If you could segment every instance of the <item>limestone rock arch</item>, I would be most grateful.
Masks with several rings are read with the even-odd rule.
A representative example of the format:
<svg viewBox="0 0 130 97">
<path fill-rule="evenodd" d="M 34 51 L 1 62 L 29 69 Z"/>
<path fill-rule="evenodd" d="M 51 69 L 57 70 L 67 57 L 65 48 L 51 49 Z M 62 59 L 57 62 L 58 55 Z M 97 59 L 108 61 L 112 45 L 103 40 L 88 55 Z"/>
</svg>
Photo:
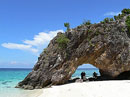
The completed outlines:
<svg viewBox="0 0 130 97">
<path fill-rule="evenodd" d="M 130 39 L 127 34 L 127 28 L 125 24 L 125 17 L 121 20 L 115 21 L 107 23 L 100 23 L 96 24 L 86 25 L 79 26 L 64 33 L 59 32 L 56 37 L 50 41 L 50 42 L 47 48 L 43 51 L 38 59 L 38 61 L 35 65 L 31 73 L 29 73 L 27 77 L 21 82 L 19 83 L 17 87 L 20 87 L 26 89 L 30 89 L 47 87 L 47 86 L 59 84 L 63 84 L 67 82 L 75 71 L 76 71 L 77 67 L 83 64 L 88 63 L 92 64 L 99 69 L 102 76 L 107 75 L 111 77 L 116 77 L 121 73 L 126 71 L 130 71 Z M 61 35 L 63 35 L 70 40 L 66 45 L 65 49 L 60 49 L 57 40 Z"/>
</svg>

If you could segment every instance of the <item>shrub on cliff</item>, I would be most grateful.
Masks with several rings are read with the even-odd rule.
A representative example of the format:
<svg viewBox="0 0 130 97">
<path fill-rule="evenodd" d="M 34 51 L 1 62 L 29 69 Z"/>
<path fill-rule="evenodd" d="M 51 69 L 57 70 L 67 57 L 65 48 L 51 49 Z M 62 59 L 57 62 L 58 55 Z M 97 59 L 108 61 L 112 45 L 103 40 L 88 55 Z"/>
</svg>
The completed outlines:
<svg viewBox="0 0 130 97">
<path fill-rule="evenodd" d="M 126 14 L 124 15 L 129 14 L 130 14 L 130 9 L 126 9 L 126 8 L 122 10 L 122 14 Z"/>
<path fill-rule="evenodd" d="M 109 18 L 105 18 L 104 21 L 104 23 L 108 23 L 109 22 Z"/>
<path fill-rule="evenodd" d="M 44 48 L 44 53 L 48 54 L 47 53 L 47 48 Z"/>
<path fill-rule="evenodd" d="M 70 24 L 68 23 L 64 23 L 64 25 L 67 29 L 67 32 L 70 28 Z"/>
<path fill-rule="evenodd" d="M 100 23 L 104 24 L 104 21 L 100 21 Z"/>
<path fill-rule="evenodd" d="M 84 20 L 83 23 L 83 25 L 90 25 L 91 24 L 90 20 L 86 20 L 88 21 Z"/>
<path fill-rule="evenodd" d="M 110 21 L 114 21 L 114 19 L 112 18 L 110 18 Z"/>
<path fill-rule="evenodd" d="M 122 19 L 120 18 L 124 17 L 124 14 L 119 14 L 118 16 L 114 16 L 114 19 L 117 20 Z"/>
<path fill-rule="evenodd" d="M 63 49 L 67 47 L 67 44 L 70 40 L 63 34 L 59 35 L 59 36 L 56 41 L 58 43 L 58 47 L 61 49 Z"/>
<path fill-rule="evenodd" d="M 114 20 L 113 18 L 105 18 L 104 20 L 99 23 L 107 23 L 111 21 L 115 21 Z"/>
<path fill-rule="evenodd" d="M 113 19 L 118 20 L 118 17 L 116 16 L 113 17 L 115 18 Z"/>
<path fill-rule="evenodd" d="M 126 21 L 125 20 L 128 30 L 128 34 L 130 37 L 130 16 L 127 16 Z"/>
<path fill-rule="evenodd" d="M 130 14 L 130 9 L 125 9 L 127 8 L 124 9 L 120 12 L 122 13 L 117 16 L 114 16 L 115 21 L 116 20 L 119 20 L 120 19 L 126 15 Z"/>
</svg>

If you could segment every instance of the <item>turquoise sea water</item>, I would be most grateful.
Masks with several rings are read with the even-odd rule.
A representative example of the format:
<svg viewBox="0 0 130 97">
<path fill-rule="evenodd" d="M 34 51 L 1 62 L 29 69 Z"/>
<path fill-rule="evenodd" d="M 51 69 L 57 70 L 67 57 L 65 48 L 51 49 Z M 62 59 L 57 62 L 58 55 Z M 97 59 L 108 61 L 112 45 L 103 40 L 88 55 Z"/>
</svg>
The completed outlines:
<svg viewBox="0 0 130 97">
<path fill-rule="evenodd" d="M 23 80 L 27 75 L 30 71 L 31 73 L 31 69 L 11 69 L 7 68 L 9 69 L 0 69 L 0 97 L 28 97 L 27 93 L 28 95 L 31 91 L 32 93 L 32 91 L 25 90 L 16 88 L 14 88 L 18 83 L 19 82 Z M 98 69 L 94 69 L 90 68 L 92 69 L 79 69 L 71 76 L 74 77 L 80 77 L 81 72 L 84 72 L 82 71 L 86 72 L 86 77 L 88 77 L 92 76 L 93 72 L 97 72 L 99 75 L 99 73 Z"/>
</svg>

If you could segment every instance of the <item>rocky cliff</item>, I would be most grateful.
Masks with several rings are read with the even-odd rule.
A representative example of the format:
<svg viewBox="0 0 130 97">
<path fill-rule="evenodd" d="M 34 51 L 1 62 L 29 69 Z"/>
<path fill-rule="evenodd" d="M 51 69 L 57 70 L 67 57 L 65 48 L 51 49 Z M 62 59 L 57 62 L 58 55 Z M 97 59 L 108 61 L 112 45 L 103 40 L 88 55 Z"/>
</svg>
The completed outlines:
<svg viewBox="0 0 130 97">
<path fill-rule="evenodd" d="M 116 77 L 122 73 L 128 71 L 130 71 L 130 39 L 128 33 L 128 29 L 125 21 L 127 16 L 124 16 L 124 17 L 118 20 L 114 21 L 110 21 L 106 23 L 91 24 L 87 25 L 84 24 L 77 27 L 73 29 L 70 29 L 64 33 L 59 32 L 56 37 L 53 38 L 50 42 L 47 48 L 43 51 L 38 59 L 38 61 L 35 65 L 33 69 L 23 81 L 19 83 L 17 87 L 23 88 L 26 89 L 43 88 L 48 86 L 62 84 L 66 83 L 70 78 L 77 68 L 79 66 L 83 64 L 89 63 L 92 64 L 100 70 L 101 76 L 108 76 L 112 78 Z"/>
</svg>

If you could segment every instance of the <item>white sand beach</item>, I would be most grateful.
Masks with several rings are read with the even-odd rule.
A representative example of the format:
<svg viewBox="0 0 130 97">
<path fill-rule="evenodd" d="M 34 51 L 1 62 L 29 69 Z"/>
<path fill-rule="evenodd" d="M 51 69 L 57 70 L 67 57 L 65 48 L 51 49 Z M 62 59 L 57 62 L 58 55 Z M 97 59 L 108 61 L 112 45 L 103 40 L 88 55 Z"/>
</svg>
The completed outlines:
<svg viewBox="0 0 130 97">
<path fill-rule="evenodd" d="M 130 80 L 124 80 L 120 81 L 116 80 L 117 81 L 100 81 L 88 82 L 78 83 L 64 84 L 66 85 L 53 86 L 50 88 L 46 88 L 42 89 L 43 93 L 38 97 L 130 97 Z"/>
</svg>

